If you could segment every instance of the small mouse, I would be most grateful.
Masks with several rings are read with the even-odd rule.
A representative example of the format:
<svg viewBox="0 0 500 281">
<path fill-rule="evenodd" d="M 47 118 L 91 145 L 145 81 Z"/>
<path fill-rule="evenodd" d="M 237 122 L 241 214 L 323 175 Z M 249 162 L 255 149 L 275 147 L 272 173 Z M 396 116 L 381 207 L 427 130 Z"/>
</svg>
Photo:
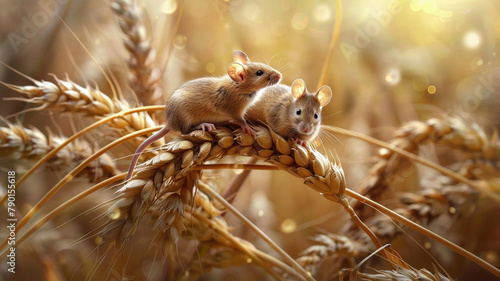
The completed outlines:
<svg viewBox="0 0 500 281">
<path fill-rule="evenodd" d="M 214 123 L 232 121 L 240 125 L 243 131 L 254 137 L 254 133 L 244 119 L 246 108 L 257 100 L 261 89 L 270 86 L 278 84 L 282 77 L 281 73 L 269 66 L 262 63 L 252 62 L 244 52 L 237 50 L 233 54 L 233 62 L 228 66 L 227 75 L 220 77 L 204 77 L 188 81 L 183 84 L 171 94 L 170 98 L 166 104 L 166 123 L 164 127 L 144 141 L 137 149 L 131 162 L 126 179 L 130 179 L 139 157 L 146 147 L 164 136 L 170 131 L 178 131 L 185 134 L 197 129 L 211 131 L 215 130 Z"/>
<path fill-rule="evenodd" d="M 260 99 L 249 108 L 246 113 L 247 120 L 252 121 L 260 121 L 265 123 L 271 127 L 275 132 L 284 137 L 288 137 L 292 138 L 300 145 L 305 146 L 316 137 L 319 131 L 321 123 L 321 112 L 323 107 L 328 104 L 332 96 L 332 92 L 330 87 L 326 85 L 322 86 L 316 93 L 308 93 L 304 80 L 298 79 L 293 82 L 291 87 L 281 84 L 266 88 L 262 90 Z"/>
</svg>

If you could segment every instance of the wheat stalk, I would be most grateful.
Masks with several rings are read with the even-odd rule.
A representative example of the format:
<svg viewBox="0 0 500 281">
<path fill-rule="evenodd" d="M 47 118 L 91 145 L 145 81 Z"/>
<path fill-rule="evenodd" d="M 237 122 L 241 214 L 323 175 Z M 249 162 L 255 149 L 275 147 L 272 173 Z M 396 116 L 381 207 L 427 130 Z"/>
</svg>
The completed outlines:
<svg viewBox="0 0 500 281">
<path fill-rule="evenodd" d="M 433 118 L 424 122 L 420 121 L 412 121 L 405 124 L 399 129 L 394 132 L 394 139 L 389 145 L 414 153 L 417 153 L 420 146 L 431 142 L 439 145 L 451 147 L 457 149 L 465 154 L 467 158 L 481 160 L 492 164 L 497 165 L 500 160 L 500 143 L 494 135 L 491 140 L 487 138 L 483 130 L 475 123 L 468 124 L 460 118 L 449 117 L 444 119 Z M 391 166 L 397 156 L 394 152 L 384 148 L 378 151 L 379 160 L 370 171 L 370 176 L 361 190 L 361 194 L 375 199 L 387 186 L 383 182 L 386 174 L 392 174 L 397 167 Z"/>
<path fill-rule="evenodd" d="M 93 161 L 98 157 L 108 151 L 112 148 L 130 139 L 147 132 L 148 132 L 153 130 L 157 128 L 152 128 L 148 129 L 145 129 L 122 137 L 110 143 L 102 148 L 86 159 L 71 171 L 46 193 L 40 201 L 34 205 L 18 224 L 14 232 L 16 233 L 20 231 L 26 224 L 36 213 L 39 209 L 47 203 L 54 195 L 57 192 L 67 183 L 72 181 L 75 177 L 77 175 L 89 165 Z M 3 248 L 8 243 L 8 239 L 6 237 L 0 245 L 0 248 Z M 4 196 L 4 201 L 7 196 Z"/>
<path fill-rule="evenodd" d="M 8 123 L 9 127 L 0 127 L 0 152 L 1 158 L 9 161 L 21 159 L 37 160 L 62 143 L 67 139 L 59 136 L 54 136 L 49 132 L 47 137 L 39 130 L 35 128 L 31 129 L 26 128 L 19 124 L 16 125 Z M 53 169 L 58 169 L 61 167 L 73 166 L 92 155 L 95 151 L 88 142 L 81 140 L 76 140 L 56 153 L 55 157 L 48 162 L 49 167 Z M 119 173 L 115 163 L 112 157 L 107 153 L 102 155 L 95 161 L 89 164 L 85 169 L 85 174 L 95 181 L 113 176 Z"/>
<path fill-rule="evenodd" d="M 35 104 L 39 104 L 40 106 L 30 110 L 60 110 L 64 112 L 72 112 L 81 113 L 87 116 L 102 118 L 111 114 L 119 113 L 131 109 L 131 107 L 125 100 L 114 100 L 109 97 L 98 89 L 90 86 L 83 87 L 72 81 L 68 78 L 62 80 L 54 76 L 55 83 L 47 81 L 39 81 L 28 77 L 34 84 L 34 86 L 19 86 L 0 82 L 4 85 L 26 96 L 26 98 L 10 98 L 15 100 L 19 100 Z M 112 120 L 109 125 L 114 128 L 122 131 L 122 134 L 136 131 L 158 125 L 150 115 L 145 112 L 138 112 L 131 114 L 121 116 Z"/>
<path fill-rule="evenodd" d="M 135 0 L 112 0 L 111 7 L 113 11 L 118 17 L 118 23 L 125 37 L 123 42 L 126 49 L 129 53 L 128 65 L 131 72 L 129 80 L 129 85 L 140 101 L 146 105 L 151 104 L 160 104 L 164 103 L 162 87 L 161 73 L 160 69 L 156 66 L 156 52 L 151 43 L 151 40 L 147 34 L 142 11 Z"/>
<path fill-rule="evenodd" d="M 265 269 L 278 280 L 283 280 L 275 271 L 278 270 L 282 275 L 286 274 L 298 279 L 302 280 L 293 269 L 272 257 L 264 253 L 257 250 L 250 242 L 234 236 L 230 233 L 230 229 L 222 216 L 223 211 L 214 206 L 207 196 L 199 190 L 195 195 L 193 208 L 185 206 L 185 212 L 191 214 L 184 217 L 183 223 L 185 227 L 184 236 L 198 241 L 200 247 L 210 250 L 201 257 L 204 272 L 214 267 L 223 268 L 230 266 L 241 265 L 256 262 Z M 200 274 L 199 269 L 199 259 L 192 263 L 187 277 L 191 279 Z M 154 204 L 152 213 L 157 215 L 159 213 L 154 211 L 155 206 Z"/>
<path fill-rule="evenodd" d="M 257 125 L 255 129 L 256 137 L 254 146 L 254 139 L 238 130 L 232 136 L 232 131 L 225 127 L 218 127 L 213 135 L 196 131 L 186 136 L 175 139 L 161 148 L 161 153 L 139 167 L 137 172 L 126 185 L 117 192 L 118 200 L 111 213 L 119 213 L 118 219 L 113 222 L 114 227 L 123 227 L 127 224 L 137 225 L 139 219 L 149 207 L 151 202 L 158 199 L 169 201 L 161 210 L 163 219 L 156 223 L 172 232 L 172 239 L 176 239 L 178 231 L 170 229 L 176 225 L 176 221 L 183 213 L 181 206 L 189 203 L 196 185 L 202 172 L 194 169 L 196 165 L 214 159 L 219 159 L 227 155 L 246 155 L 259 157 L 298 177 L 303 178 L 305 183 L 328 199 L 340 203 L 342 193 L 345 188 L 343 171 L 339 165 L 330 162 L 318 152 L 293 145 L 275 133 Z M 134 231 L 127 231 L 111 240 L 120 241 L 129 239 Z M 172 195 L 166 198 L 159 197 L 167 193 Z"/>
<path fill-rule="evenodd" d="M 319 191 L 328 199 L 337 202 L 341 201 L 341 193 L 345 187 L 342 168 L 326 160 L 326 158 L 317 152 L 293 145 L 275 133 L 263 127 L 255 127 L 256 140 L 236 129 L 234 137 L 232 131 L 225 127 L 218 127 L 216 131 L 211 134 L 196 131 L 186 136 L 175 139 L 161 148 L 162 152 L 139 167 L 137 172 L 126 185 L 117 191 L 117 200 L 114 206 L 109 210 L 110 222 L 102 232 L 101 236 L 103 242 L 113 242 L 122 245 L 132 237 L 141 218 L 151 206 L 152 202 L 156 202 L 158 215 L 153 227 L 156 231 L 161 231 L 167 240 L 176 243 L 183 228 L 182 219 L 185 205 L 189 206 L 194 191 L 202 172 L 195 169 L 195 165 L 214 159 L 219 159 L 227 155 L 251 155 L 264 159 L 298 177 L 303 178 L 306 184 Z"/>
<path fill-rule="evenodd" d="M 433 118 L 426 121 L 410 121 L 395 132 L 394 138 L 388 146 L 381 148 L 378 152 L 378 160 L 370 170 L 360 189 L 363 195 L 375 199 L 379 198 L 390 185 L 392 180 L 400 171 L 404 165 L 400 164 L 405 161 L 401 156 L 407 157 L 408 153 L 402 154 L 402 152 L 410 152 L 413 156 L 417 153 L 420 146 L 431 142 L 440 145 L 451 147 L 463 152 L 470 161 L 484 163 L 491 166 L 497 167 L 500 160 L 500 144 L 496 133 L 489 140 L 481 128 L 475 123 L 467 123 L 459 118 L 448 117 L 444 119 Z M 420 163 L 425 164 L 453 178 L 479 190 L 496 200 L 500 199 L 497 188 L 485 180 L 474 182 L 465 177 L 422 159 Z M 362 219 L 368 217 L 371 213 L 359 203 L 355 203 L 354 208 Z M 361 138 L 371 142 L 372 140 L 344 130 L 335 130 L 331 127 L 323 126 L 324 129 L 347 135 Z M 410 160 L 421 160 L 417 157 L 411 157 Z M 375 144 L 382 145 L 377 140 Z"/>
</svg>

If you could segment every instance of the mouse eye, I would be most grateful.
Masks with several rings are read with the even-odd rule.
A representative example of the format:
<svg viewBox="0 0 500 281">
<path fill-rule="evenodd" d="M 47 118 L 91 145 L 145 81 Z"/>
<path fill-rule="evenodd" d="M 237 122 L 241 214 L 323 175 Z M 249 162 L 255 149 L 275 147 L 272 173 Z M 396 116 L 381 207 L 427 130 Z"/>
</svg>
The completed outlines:
<svg viewBox="0 0 500 281">
<path fill-rule="evenodd" d="M 314 115 L 315 120 L 316 119 L 320 118 L 319 117 L 319 116 L 316 112 Z"/>
<path fill-rule="evenodd" d="M 296 114 L 297 115 L 301 115 L 301 109 L 297 109 Z"/>
<path fill-rule="evenodd" d="M 260 76 L 264 74 L 265 73 L 261 70 L 258 70 L 256 73 L 257 76 Z"/>
</svg>

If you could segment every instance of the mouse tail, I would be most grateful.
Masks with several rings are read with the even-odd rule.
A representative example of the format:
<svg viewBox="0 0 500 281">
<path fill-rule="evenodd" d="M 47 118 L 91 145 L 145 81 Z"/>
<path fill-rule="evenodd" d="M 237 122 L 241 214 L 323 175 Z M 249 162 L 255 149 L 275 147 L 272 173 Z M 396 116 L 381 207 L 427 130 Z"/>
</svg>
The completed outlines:
<svg viewBox="0 0 500 281">
<path fill-rule="evenodd" d="M 125 181 L 128 181 L 132 176 L 134 170 L 139 158 L 143 152 L 148 146 L 166 135 L 170 130 L 170 129 L 165 126 L 160 130 L 148 138 L 139 146 L 135 152 L 132 160 L 129 167 L 127 176 Z"/>
</svg>

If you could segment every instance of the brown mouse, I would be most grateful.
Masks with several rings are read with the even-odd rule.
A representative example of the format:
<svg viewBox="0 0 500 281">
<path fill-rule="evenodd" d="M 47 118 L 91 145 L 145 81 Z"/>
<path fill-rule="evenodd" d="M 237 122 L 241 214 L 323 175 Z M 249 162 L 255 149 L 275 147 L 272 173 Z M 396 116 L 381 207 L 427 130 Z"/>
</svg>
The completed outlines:
<svg viewBox="0 0 500 281">
<path fill-rule="evenodd" d="M 186 134 L 193 130 L 198 129 L 206 130 L 210 132 L 215 130 L 214 123 L 232 121 L 240 125 L 244 132 L 254 136 L 253 132 L 244 119 L 246 108 L 258 99 L 259 89 L 280 83 L 282 75 L 278 71 L 265 64 L 251 61 L 244 52 L 238 50 L 233 53 L 233 62 L 228 66 L 227 75 L 220 77 L 204 77 L 188 81 L 175 90 L 166 104 L 166 123 L 164 127 L 144 141 L 137 149 L 131 162 L 126 180 L 130 179 L 139 157 L 147 146 L 166 135 L 171 130 Z"/>
<path fill-rule="evenodd" d="M 293 82 L 291 87 L 281 84 L 266 88 L 261 91 L 260 99 L 249 108 L 246 113 L 247 120 L 252 121 L 260 121 L 265 123 L 271 127 L 275 132 L 284 137 L 288 137 L 292 138 L 300 145 L 305 146 L 316 137 L 319 131 L 321 123 L 321 112 L 323 107 L 328 104 L 332 96 L 332 92 L 330 87 L 326 85 L 322 86 L 316 93 L 308 93 L 304 80 L 298 79 Z"/>
</svg>

